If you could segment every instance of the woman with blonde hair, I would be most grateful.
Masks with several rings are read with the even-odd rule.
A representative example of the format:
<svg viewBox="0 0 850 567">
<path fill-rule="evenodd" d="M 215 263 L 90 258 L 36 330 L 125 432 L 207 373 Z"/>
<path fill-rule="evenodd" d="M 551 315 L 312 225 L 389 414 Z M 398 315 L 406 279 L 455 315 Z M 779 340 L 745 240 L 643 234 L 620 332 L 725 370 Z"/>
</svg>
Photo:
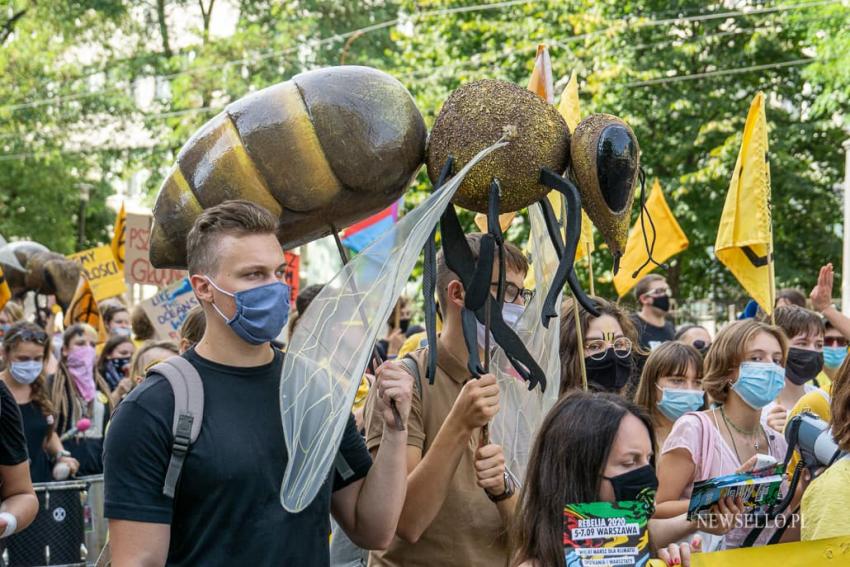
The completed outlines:
<svg viewBox="0 0 850 567">
<path fill-rule="evenodd" d="M 60 362 L 51 387 L 51 395 L 56 415 L 56 430 L 61 436 L 73 430 L 83 417 L 91 421 L 87 431 L 77 433 L 64 444 L 80 464 L 79 474 L 84 475 L 102 474 L 103 470 L 102 460 L 103 436 L 112 409 L 109 386 L 95 368 L 97 333 L 90 325 L 77 323 L 69 327 L 63 334 Z"/>
<path fill-rule="evenodd" d="M 644 367 L 635 396 L 635 403 L 644 408 L 648 413 L 652 422 L 659 448 L 663 446 L 676 420 L 686 413 L 701 410 L 706 408 L 705 394 L 702 387 L 703 369 L 702 355 L 692 345 L 671 341 L 658 346 L 649 356 Z"/>
<path fill-rule="evenodd" d="M 768 429 L 762 419 L 762 408 L 775 399 L 785 384 L 785 362 L 788 350 L 787 338 L 779 328 L 750 319 L 731 323 L 720 331 L 706 356 L 702 384 L 705 391 L 716 404 L 713 408 L 684 415 L 676 421 L 662 449 L 659 465 L 658 517 L 671 517 L 686 511 L 694 482 L 752 469 L 756 455 L 768 455 L 780 462 L 784 458 L 787 446 L 784 437 Z M 740 547 L 749 531 L 742 526 L 725 535 L 725 542 L 716 542 L 708 549 Z M 775 530 L 765 529 L 756 542 L 764 544 Z"/>
</svg>

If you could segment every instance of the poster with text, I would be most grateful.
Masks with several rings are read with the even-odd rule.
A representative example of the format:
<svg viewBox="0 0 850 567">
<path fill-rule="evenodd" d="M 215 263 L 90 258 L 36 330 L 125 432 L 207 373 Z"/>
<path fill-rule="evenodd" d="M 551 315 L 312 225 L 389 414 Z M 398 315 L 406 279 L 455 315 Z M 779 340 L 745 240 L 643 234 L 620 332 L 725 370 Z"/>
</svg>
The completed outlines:
<svg viewBox="0 0 850 567">
<path fill-rule="evenodd" d="M 139 284 L 156 286 L 162 288 L 186 276 L 186 272 L 181 270 L 154 268 L 149 259 L 149 249 L 152 219 L 151 215 L 127 213 L 125 224 L 125 255 L 124 276 L 127 282 Z"/>
<path fill-rule="evenodd" d="M 69 258 L 80 262 L 84 273 L 83 277 L 87 280 L 95 299 L 99 302 L 105 299 L 125 294 L 126 287 L 122 273 L 115 259 L 110 245 L 105 245 L 80 252 L 68 256 Z"/>
<path fill-rule="evenodd" d="M 190 310 L 199 304 L 190 284 L 188 278 L 183 278 L 140 304 L 154 327 L 158 340 L 169 340 L 179 343 L 180 337 L 180 329 Z"/>
<path fill-rule="evenodd" d="M 601 567 L 644 566 L 649 562 L 649 539 L 647 527 L 651 513 L 646 503 L 639 501 L 625 502 L 597 502 L 566 505 L 564 509 L 564 529 L 563 542 L 567 567 Z"/>
</svg>

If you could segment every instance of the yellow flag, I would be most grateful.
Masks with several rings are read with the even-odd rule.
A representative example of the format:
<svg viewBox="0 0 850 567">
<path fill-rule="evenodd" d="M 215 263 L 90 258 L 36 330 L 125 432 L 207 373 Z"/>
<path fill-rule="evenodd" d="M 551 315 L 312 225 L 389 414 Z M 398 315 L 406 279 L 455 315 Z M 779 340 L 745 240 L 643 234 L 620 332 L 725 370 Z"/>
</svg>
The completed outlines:
<svg viewBox="0 0 850 567">
<path fill-rule="evenodd" d="M 119 269 L 123 271 L 125 255 L 125 233 L 126 215 L 124 203 L 122 202 L 121 207 L 117 215 L 114 227 L 114 231 L 111 246 L 112 252 Z"/>
<path fill-rule="evenodd" d="M 573 70 L 569 80 L 561 96 L 559 107 L 559 111 L 561 115 L 565 120 L 572 135 L 581 120 L 578 85 L 575 69 Z"/>
<path fill-rule="evenodd" d="M 2 267 L 0 267 L 0 310 L 4 308 L 6 304 L 11 298 L 11 292 L 7 281 L 3 272 Z"/>
<path fill-rule="evenodd" d="M 656 178 L 646 204 L 648 218 L 644 215 L 644 227 L 647 232 L 646 236 L 651 245 L 652 229 L 649 223 L 650 217 L 655 227 L 656 242 L 653 251 L 653 258 L 660 263 L 687 248 L 689 244 L 687 237 L 676 220 L 665 199 L 659 182 Z M 645 264 L 648 259 L 648 255 L 639 216 L 630 232 L 626 248 L 620 264 L 620 270 L 614 277 L 613 282 L 619 296 L 623 296 L 645 275 L 649 273 L 657 266 L 653 263 Z M 633 277 L 637 269 L 640 271 Z"/>
<path fill-rule="evenodd" d="M 103 343 L 106 339 L 106 334 L 101 315 L 94 295 L 87 279 L 81 276 L 74 297 L 65 313 L 64 324 L 66 328 L 76 323 L 85 323 L 91 325 L 98 333 L 98 341 Z"/>
<path fill-rule="evenodd" d="M 768 157 L 767 127 L 763 93 L 759 92 L 751 103 L 744 130 L 743 139 L 722 213 L 715 246 L 715 255 L 729 269 L 751 297 L 758 303 L 767 314 L 772 314 L 775 294 L 773 273 L 771 213 L 769 207 L 771 190 Z"/>
<path fill-rule="evenodd" d="M 581 120 L 578 85 L 575 69 L 573 70 L 569 80 L 562 94 L 558 109 L 560 114 L 565 119 L 571 134 Z M 583 208 L 581 233 L 576 253 L 575 259 L 579 260 L 586 256 L 595 249 L 591 222 Z M 557 217 L 561 216 L 562 206 L 562 195 L 553 190 L 548 196 Z"/>
</svg>

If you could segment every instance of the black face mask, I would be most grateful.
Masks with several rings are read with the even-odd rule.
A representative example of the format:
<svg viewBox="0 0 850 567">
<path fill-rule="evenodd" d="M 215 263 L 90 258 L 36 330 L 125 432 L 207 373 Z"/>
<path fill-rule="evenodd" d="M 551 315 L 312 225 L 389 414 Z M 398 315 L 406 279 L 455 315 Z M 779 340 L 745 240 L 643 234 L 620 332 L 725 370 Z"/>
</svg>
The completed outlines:
<svg viewBox="0 0 850 567">
<path fill-rule="evenodd" d="M 786 377 L 793 383 L 797 385 L 802 385 L 816 377 L 823 367 L 824 362 L 823 353 L 811 350 L 792 347 L 789 350 L 786 365 Z"/>
<path fill-rule="evenodd" d="M 620 502 L 625 501 L 640 501 L 650 505 L 654 510 L 654 502 L 655 496 L 658 486 L 658 480 L 654 468 L 650 465 L 644 466 L 614 477 L 602 477 L 611 483 L 614 491 L 616 501 Z"/>
<path fill-rule="evenodd" d="M 408 318 L 404 318 L 406 319 L 399 319 L 399 329 L 403 332 L 401 333 L 406 333 L 408 329 L 410 324 L 410 319 Z"/>
<path fill-rule="evenodd" d="M 631 375 L 633 364 L 633 360 L 631 354 L 623 358 L 618 357 L 613 348 L 609 348 L 605 353 L 603 358 L 596 360 L 590 357 L 585 357 L 585 366 L 588 382 L 592 382 L 606 391 L 612 392 L 616 393 L 626 385 Z"/>
<path fill-rule="evenodd" d="M 670 297 L 666 295 L 661 295 L 663 296 L 653 297 L 652 305 L 656 308 L 664 312 L 668 312 L 670 309 Z"/>
<path fill-rule="evenodd" d="M 125 377 L 125 369 L 129 364 L 131 360 L 130 358 L 118 358 L 116 359 L 107 359 L 105 367 L 105 373 L 104 377 L 111 388 L 115 388 L 120 381 Z"/>
</svg>

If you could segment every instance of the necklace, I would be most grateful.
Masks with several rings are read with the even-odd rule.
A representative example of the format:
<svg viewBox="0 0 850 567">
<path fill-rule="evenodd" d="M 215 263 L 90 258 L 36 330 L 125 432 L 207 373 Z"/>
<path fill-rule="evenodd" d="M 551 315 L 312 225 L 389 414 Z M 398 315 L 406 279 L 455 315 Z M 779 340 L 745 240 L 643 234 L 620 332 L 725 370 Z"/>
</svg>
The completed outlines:
<svg viewBox="0 0 850 567">
<path fill-rule="evenodd" d="M 760 424 L 755 428 L 749 431 L 742 429 L 732 422 L 725 413 L 723 407 L 719 408 L 730 435 L 736 455 L 738 456 L 739 462 L 742 462 L 738 453 L 735 441 L 735 437 L 732 433 L 732 428 L 738 433 L 749 438 L 756 452 L 758 452 L 760 445 L 760 440 L 763 430 Z"/>
</svg>

